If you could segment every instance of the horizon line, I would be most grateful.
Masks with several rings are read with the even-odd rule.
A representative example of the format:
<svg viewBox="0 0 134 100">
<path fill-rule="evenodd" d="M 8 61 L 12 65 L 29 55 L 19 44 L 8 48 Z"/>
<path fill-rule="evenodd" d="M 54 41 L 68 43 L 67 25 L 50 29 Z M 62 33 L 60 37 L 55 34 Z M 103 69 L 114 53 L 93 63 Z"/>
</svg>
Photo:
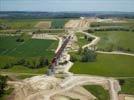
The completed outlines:
<svg viewBox="0 0 134 100">
<path fill-rule="evenodd" d="M 0 9 L 0 12 L 46 12 L 50 13 L 48 12 L 52 13 L 65 12 L 71 12 L 69 13 L 74 12 L 86 13 L 93 12 L 114 12 L 127 13 L 134 13 L 134 11 L 24 11 L 26 10 L 22 11 L 17 11 L 13 10 L 11 11 L 5 10 L 1 11 Z"/>
</svg>

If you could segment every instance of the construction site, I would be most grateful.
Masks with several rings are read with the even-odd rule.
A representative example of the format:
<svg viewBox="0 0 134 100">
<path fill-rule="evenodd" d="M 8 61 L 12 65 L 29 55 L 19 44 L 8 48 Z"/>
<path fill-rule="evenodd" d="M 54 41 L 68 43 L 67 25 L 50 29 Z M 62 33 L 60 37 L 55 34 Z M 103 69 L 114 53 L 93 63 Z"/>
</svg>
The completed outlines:
<svg viewBox="0 0 134 100">
<path fill-rule="evenodd" d="M 86 19 L 82 18 L 78 20 L 71 20 L 65 24 L 65 27 L 68 33 L 63 35 L 65 36 L 59 37 L 50 35 L 40 35 L 42 34 L 35 35 L 31 38 L 37 38 L 37 39 L 41 38 L 43 39 L 47 38 L 52 39 L 58 39 L 59 41 L 57 49 L 55 50 L 55 54 L 50 63 L 46 74 L 25 79 L 21 81 L 8 81 L 8 84 L 14 86 L 15 89 L 13 93 L 14 95 L 13 100 L 77 100 L 75 99 L 82 100 L 96 100 L 96 98 L 93 94 L 86 90 L 83 86 L 88 85 L 97 85 L 101 86 L 106 90 L 107 90 L 110 96 L 110 100 L 120 100 L 118 94 L 121 89 L 119 82 L 115 79 L 111 77 L 105 77 L 82 74 L 75 74 L 69 71 L 73 64 L 74 63 L 70 61 L 70 56 L 69 51 L 72 50 L 78 50 L 78 47 L 75 46 L 75 43 L 77 40 L 75 33 L 77 32 L 81 32 L 86 35 L 95 38 L 88 44 L 86 44 L 82 47 L 83 49 L 87 47 L 90 49 L 94 49 L 93 48 L 100 40 L 100 38 L 90 34 L 82 31 L 88 28 L 91 22 L 95 21 L 95 19 Z M 125 99 L 128 100 L 133 100 L 131 99 Z"/>
<path fill-rule="evenodd" d="M 0 0 L 0 100 L 134 100 L 134 27 L 134 0 Z"/>
</svg>

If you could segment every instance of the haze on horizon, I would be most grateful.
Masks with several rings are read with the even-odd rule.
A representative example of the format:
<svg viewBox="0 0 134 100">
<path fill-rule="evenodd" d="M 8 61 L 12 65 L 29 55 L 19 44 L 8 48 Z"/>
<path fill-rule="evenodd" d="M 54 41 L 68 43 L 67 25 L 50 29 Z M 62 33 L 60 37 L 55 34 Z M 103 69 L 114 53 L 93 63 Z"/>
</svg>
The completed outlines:
<svg viewBox="0 0 134 100">
<path fill-rule="evenodd" d="M 134 12 L 134 0 L 0 0 L 0 11 L 46 11 L 51 12 L 51 11 L 55 12 L 66 11 L 97 11 L 112 11 L 129 12 Z"/>
</svg>

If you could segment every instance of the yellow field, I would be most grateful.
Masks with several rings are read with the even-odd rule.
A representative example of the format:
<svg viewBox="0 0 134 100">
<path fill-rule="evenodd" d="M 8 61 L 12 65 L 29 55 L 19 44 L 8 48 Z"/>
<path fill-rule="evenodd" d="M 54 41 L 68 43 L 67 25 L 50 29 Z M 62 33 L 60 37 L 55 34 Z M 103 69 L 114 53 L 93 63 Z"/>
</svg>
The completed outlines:
<svg viewBox="0 0 134 100">
<path fill-rule="evenodd" d="M 89 28 L 91 21 L 90 19 L 79 19 L 75 20 L 70 20 L 65 24 L 65 28 L 66 28 L 69 29 L 67 28 L 72 29 L 81 29 L 79 28 L 85 29 Z"/>
<path fill-rule="evenodd" d="M 34 26 L 37 28 L 39 28 L 44 29 L 42 28 L 49 29 L 51 26 L 51 21 L 41 21 Z"/>
</svg>

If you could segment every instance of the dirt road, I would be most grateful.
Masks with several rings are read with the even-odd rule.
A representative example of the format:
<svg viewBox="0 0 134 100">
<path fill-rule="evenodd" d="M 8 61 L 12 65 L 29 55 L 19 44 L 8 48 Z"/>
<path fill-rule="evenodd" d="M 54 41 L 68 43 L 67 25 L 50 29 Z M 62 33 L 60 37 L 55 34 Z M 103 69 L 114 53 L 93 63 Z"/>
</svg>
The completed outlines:
<svg viewBox="0 0 134 100">
<path fill-rule="evenodd" d="M 97 45 L 101 38 L 94 35 L 93 34 L 81 31 L 78 31 L 90 37 L 94 38 L 90 43 L 85 45 L 82 47 L 83 49 L 87 47 L 90 49 Z M 123 55 L 134 56 L 134 54 L 130 53 L 126 53 L 119 51 L 106 52 L 102 51 L 96 51 L 97 53 L 110 54 Z"/>
<path fill-rule="evenodd" d="M 119 55 L 123 55 L 134 56 L 134 54 L 121 52 L 115 51 L 109 52 L 99 51 L 95 51 L 98 53 L 106 54 Z"/>
</svg>

